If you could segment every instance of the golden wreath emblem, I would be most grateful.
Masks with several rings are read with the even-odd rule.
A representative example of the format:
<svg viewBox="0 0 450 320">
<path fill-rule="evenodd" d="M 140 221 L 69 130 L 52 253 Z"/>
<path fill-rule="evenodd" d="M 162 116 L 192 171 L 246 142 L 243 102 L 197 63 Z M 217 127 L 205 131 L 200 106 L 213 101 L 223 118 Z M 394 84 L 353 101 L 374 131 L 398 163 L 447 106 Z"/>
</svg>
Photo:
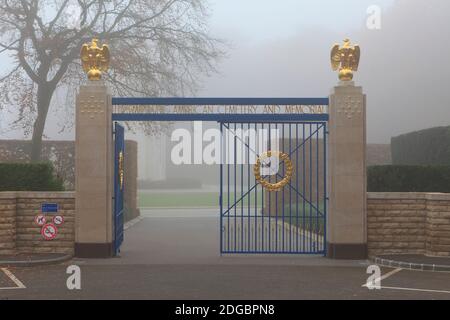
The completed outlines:
<svg viewBox="0 0 450 320">
<path fill-rule="evenodd" d="M 258 156 L 258 157 L 254 166 L 254 174 L 256 179 L 262 186 L 264 188 L 271 192 L 276 192 L 280 191 L 283 187 L 287 185 L 291 179 L 294 171 L 294 168 L 292 162 L 287 154 L 279 151 L 268 151 Z M 285 166 L 285 174 L 282 180 L 276 183 L 271 183 L 261 177 L 261 166 L 263 160 L 271 158 L 273 156 L 279 157 L 280 163 L 284 162 Z"/>
<path fill-rule="evenodd" d="M 123 151 L 120 151 L 118 158 L 118 169 L 120 190 L 124 189 L 123 188 L 124 178 L 124 158 Z"/>
</svg>

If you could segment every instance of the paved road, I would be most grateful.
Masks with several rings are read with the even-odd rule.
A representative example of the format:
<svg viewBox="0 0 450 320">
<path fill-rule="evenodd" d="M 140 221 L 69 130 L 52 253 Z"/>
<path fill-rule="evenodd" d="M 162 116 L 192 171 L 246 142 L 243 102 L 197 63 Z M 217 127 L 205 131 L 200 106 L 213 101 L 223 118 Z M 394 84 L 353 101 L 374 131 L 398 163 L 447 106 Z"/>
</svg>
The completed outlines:
<svg viewBox="0 0 450 320">
<path fill-rule="evenodd" d="M 189 210 L 191 211 L 145 212 L 143 219 L 126 231 L 126 238 L 121 257 L 108 260 L 75 260 L 62 265 L 30 268 L 12 268 L 0 271 L 0 299 L 208 299 L 450 299 L 450 274 L 406 271 L 383 268 L 382 273 L 389 276 L 380 283 L 385 288 L 380 290 L 369 290 L 362 286 L 368 277 L 366 273 L 367 261 L 333 261 L 320 257 L 276 256 L 233 256 L 221 257 L 218 253 L 217 215 L 215 211 Z M 71 264 L 79 264 L 82 274 L 82 289 L 78 291 L 69 291 L 66 286 L 66 267 Z M 27 287 L 22 289 L 5 289 L 19 286 L 10 275 Z"/>
</svg>

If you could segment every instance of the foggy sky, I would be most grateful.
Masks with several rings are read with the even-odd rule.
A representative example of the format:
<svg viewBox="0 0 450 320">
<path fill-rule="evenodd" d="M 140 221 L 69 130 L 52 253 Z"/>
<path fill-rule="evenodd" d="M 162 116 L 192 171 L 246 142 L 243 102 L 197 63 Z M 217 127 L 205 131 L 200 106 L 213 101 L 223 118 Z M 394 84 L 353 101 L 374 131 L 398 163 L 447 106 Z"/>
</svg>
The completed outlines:
<svg viewBox="0 0 450 320">
<path fill-rule="evenodd" d="M 214 12 L 211 17 L 212 35 L 223 39 L 230 44 L 226 57 L 218 66 L 219 73 L 205 79 L 203 88 L 197 96 L 228 97 L 232 96 L 251 97 L 326 97 L 337 82 L 337 75 L 330 70 L 329 54 L 332 44 L 348 37 L 362 46 L 362 55 L 360 68 L 355 77 L 356 84 L 363 86 L 368 102 L 368 141 L 374 143 L 389 143 L 391 137 L 411 131 L 441 125 L 450 125 L 450 0 L 284 0 L 280 1 L 258 0 L 212 0 L 211 8 Z M 54 113 L 55 104 L 64 105 L 64 96 L 54 99 L 44 134 L 50 139 L 74 139 L 73 128 L 60 133 L 66 114 L 64 110 Z M 365 26 L 366 14 L 365 9 L 372 4 L 379 4 L 383 6 L 382 30 L 368 30 Z M 11 117 L 3 112 L 0 121 L 0 131 L 5 132 L 5 117 Z M 19 138 L 19 133 L 2 134 L 0 138 Z M 64 106 L 69 115 L 73 118 L 73 106 Z M 6 61 L 2 60 L 0 64 L 4 69 Z"/>
<path fill-rule="evenodd" d="M 362 54 L 359 72 L 355 76 L 356 85 L 362 85 L 368 101 L 368 141 L 372 143 L 389 143 L 391 137 L 411 131 L 441 125 L 450 125 L 450 0 L 397 0 L 393 5 L 382 12 L 382 30 L 368 30 L 365 25 L 366 13 L 361 11 L 361 24 L 349 33 L 348 24 L 330 26 L 302 27 L 297 34 L 263 42 L 238 43 L 229 53 L 229 58 L 219 66 L 220 74 L 207 80 L 200 96 L 257 96 L 261 97 L 274 96 L 296 97 L 327 96 L 337 81 L 337 75 L 330 70 L 329 53 L 332 44 L 348 36 L 355 42 L 361 44 Z"/>
</svg>

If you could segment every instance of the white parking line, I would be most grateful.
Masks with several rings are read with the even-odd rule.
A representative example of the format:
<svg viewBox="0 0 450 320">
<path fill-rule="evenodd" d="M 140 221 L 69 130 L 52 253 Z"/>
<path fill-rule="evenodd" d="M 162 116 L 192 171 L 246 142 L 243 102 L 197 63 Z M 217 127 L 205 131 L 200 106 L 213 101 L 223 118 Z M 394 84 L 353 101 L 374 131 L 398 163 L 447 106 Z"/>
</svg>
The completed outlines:
<svg viewBox="0 0 450 320">
<path fill-rule="evenodd" d="M 380 286 L 380 289 L 396 290 L 409 291 L 423 292 L 438 293 L 450 294 L 450 291 L 444 290 L 424 289 L 414 288 L 394 287 L 384 286 Z M 402 268 L 397 268 L 376 279 L 374 283 L 381 283 L 381 281 L 386 279 L 395 274 L 403 270 Z M 367 284 L 363 284 L 362 287 L 367 287 Z"/>
<path fill-rule="evenodd" d="M 13 282 L 16 284 L 16 287 L 6 287 L 0 288 L 0 290 L 4 290 L 19 289 L 25 289 L 26 287 L 13 273 L 6 268 L 1 268 L 1 269 L 6 276 Z"/>
<path fill-rule="evenodd" d="M 424 292 L 439 293 L 443 293 L 450 294 L 450 291 L 442 290 L 424 289 L 409 288 L 395 287 L 389 287 L 381 286 L 381 289 L 401 290 L 406 291 L 417 291 Z"/>
</svg>

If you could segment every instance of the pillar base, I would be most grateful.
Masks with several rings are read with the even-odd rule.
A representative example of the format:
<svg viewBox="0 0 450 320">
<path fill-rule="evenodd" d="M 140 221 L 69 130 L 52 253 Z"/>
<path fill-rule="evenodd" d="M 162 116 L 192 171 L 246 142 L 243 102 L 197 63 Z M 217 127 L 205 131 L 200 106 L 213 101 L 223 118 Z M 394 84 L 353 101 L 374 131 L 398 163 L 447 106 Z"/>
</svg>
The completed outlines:
<svg viewBox="0 0 450 320">
<path fill-rule="evenodd" d="M 113 243 L 75 243 L 75 257 L 80 258 L 110 258 L 114 256 L 113 247 Z"/>
<path fill-rule="evenodd" d="M 352 260 L 360 260 L 367 259 L 368 255 L 367 243 L 355 244 L 339 244 L 327 243 L 327 258 L 333 259 Z"/>
</svg>

